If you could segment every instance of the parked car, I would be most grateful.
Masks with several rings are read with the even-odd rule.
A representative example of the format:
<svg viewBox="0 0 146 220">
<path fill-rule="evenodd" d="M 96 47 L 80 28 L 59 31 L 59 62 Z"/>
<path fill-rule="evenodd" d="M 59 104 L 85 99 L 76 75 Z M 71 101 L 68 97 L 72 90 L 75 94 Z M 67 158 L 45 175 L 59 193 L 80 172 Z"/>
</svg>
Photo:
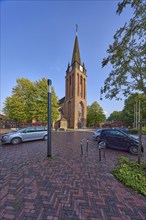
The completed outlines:
<svg viewBox="0 0 146 220">
<path fill-rule="evenodd" d="M 14 131 L 11 132 L 3 135 L 2 136 L 1 140 L 3 144 L 4 143 L 19 144 L 19 143 L 27 141 L 36 140 L 40 139 L 47 140 L 47 127 L 41 126 L 35 126 L 33 127 L 29 127 Z"/>
<path fill-rule="evenodd" d="M 120 129 L 112 129 L 108 128 L 110 129 L 99 129 L 95 132 L 94 132 L 92 136 L 94 140 L 97 140 L 99 146 L 101 147 L 105 147 L 115 149 L 125 150 L 128 151 L 133 154 L 138 154 L 138 147 L 139 143 L 138 140 L 128 134 L 124 132 L 119 130 Z M 143 145 L 142 145 L 141 151 L 144 152 Z"/>
</svg>

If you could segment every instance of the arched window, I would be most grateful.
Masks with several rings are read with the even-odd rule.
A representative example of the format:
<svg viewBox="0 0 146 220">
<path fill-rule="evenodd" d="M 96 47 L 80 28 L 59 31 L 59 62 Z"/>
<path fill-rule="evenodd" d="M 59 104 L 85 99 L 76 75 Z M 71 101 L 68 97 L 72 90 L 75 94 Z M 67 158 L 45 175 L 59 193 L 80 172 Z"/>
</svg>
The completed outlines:
<svg viewBox="0 0 146 220">
<path fill-rule="evenodd" d="M 78 108 L 78 127 L 81 128 L 82 127 L 83 113 L 83 107 L 81 103 L 79 103 Z"/>
<path fill-rule="evenodd" d="M 72 126 L 71 125 L 71 102 L 69 100 L 68 105 L 68 127 Z"/>
</svg>

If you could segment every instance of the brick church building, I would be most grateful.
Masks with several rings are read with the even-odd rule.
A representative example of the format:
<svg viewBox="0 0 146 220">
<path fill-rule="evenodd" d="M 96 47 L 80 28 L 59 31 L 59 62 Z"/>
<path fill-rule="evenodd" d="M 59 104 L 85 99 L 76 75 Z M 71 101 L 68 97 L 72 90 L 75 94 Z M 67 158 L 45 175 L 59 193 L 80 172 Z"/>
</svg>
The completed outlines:
<svg viewBox="0 0 146 220">
<path fill-rule="evenodd" d="M 61 117 L 58 123 L 57 127 L 60 128 L 73 128 L 73 129 L 86 127 L 87 104 L 86 97 L 86 78 L 87 78 L 85 66 L 81 61 L 77 34 L 76 34 L 73 51 L 72 57 L 71 64 L 69 63 L 66 71 L 65 82 L 65 97 L 59 100 L 60 104 L 59 106 L 60 106 L 59 110 L 61 114 Z"/>
</svg>

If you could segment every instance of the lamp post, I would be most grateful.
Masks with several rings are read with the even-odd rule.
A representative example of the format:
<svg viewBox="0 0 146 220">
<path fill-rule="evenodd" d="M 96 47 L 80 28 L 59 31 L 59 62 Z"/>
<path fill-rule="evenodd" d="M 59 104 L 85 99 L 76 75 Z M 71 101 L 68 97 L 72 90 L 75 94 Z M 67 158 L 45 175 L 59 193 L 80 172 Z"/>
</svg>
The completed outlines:
<svg viewBox="0 0 146 220">
<path fill-rule="evenodd" d="M 52 83 L 50 79 L 49 78 L 47 82 L 48 84 L 48 131 L 47 146 L 47 157 L 51 157 L 51 118 L 52 108 L 51 104 L 52 92 Z"/>
</svg>

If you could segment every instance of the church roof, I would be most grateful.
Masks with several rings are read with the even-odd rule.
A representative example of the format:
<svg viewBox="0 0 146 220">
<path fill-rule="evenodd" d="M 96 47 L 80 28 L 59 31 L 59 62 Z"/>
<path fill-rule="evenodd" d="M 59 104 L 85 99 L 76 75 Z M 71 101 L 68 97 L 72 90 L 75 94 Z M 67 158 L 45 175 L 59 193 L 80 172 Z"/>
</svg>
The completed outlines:
<svg viewBox="0 0 146 220">
<path fill-rule="evenodd" d="M 59 104 L 66 102 L 65 101 L 65 97 L 64 97 L 59 100 Z"/>
<path fill-rule="evenodd" d="M 80 55 L 78 43 L 78 38 L 76 34 L 76 36 L 74 46 L 72 58 L 72 63 L 71 64 L 75 63 L 73 62 L 78 62 L 80 65 L 81 63 Z"/>
</svg>

